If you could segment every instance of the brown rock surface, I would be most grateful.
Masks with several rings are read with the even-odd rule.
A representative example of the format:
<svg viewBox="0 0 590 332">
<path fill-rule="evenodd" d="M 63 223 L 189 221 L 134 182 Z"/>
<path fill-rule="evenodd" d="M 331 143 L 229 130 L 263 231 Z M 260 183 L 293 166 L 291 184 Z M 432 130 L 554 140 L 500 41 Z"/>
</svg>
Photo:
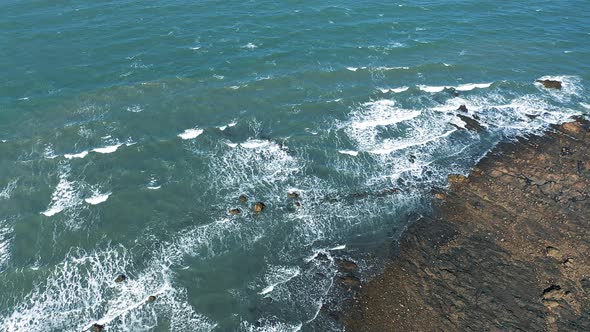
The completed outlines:
<svg viewBox="0 0 590 332">
<path fill-rule="evenodd" d="M 582 120 L 554 128 L 544 135 L 502 144 L 480 161 L 476 171 L 465 179 L 460 176 L 450 176 L 451 188 L 445 200 L 436 200 L 433 217 L 425 217 L 411 225 L 401 238 L 399 254 L 381 275 L 362 287 L 360 300 L 354 307 L 346 322 L 346 331 L 590 331 L 590 169 L 586 167 L 590 160 L 590 123 Z"/>
</svg>

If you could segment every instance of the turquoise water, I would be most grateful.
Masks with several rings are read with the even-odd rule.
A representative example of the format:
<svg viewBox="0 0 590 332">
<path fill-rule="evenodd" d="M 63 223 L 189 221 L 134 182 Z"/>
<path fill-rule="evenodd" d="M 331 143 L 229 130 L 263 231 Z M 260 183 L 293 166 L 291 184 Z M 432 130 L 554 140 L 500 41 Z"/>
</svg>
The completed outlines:
<svg viewBox="0 0 590 332">
<path fill-rule="evenodd" d="M 364 279 L 377 272 L 390 244 L 413 216 L 427 212 L 432 188 L 444 187 L 447 174 L 464 173 L 498 142 L 542 131 L 548 126 L 590 112 L 590 1 L 523 1 L 511 4 L 494 1 L 282 1 L 100 1 L 4 1 L 0 5 L 0 222 L 0 331 L 81 331 L 98 322 L 109 331 L 317 331 L 342 330 L 322 309 L 323 304 L 338 302 L 342 294 L 332 280 L 339 273 L 332 259 L 339 257 L 357 261 Z M 461 129 L 459 105 L 465 105 L 486 129 L 479 133 Z M 563 80 L 563 90 L 546 90 L 534 81 L 543 77 Z M 267 204 L 261 214 L 250 211 L 257 200 Z M 122 272 L 129 277 L 123 284 L 113 281 Z M 231 208 L 241 208 L 239 216 L 227 214 Z M 242 193 L 250 199 L 244 204 L 237 199 Z M 145 302 L 150 294 L 158 298 L 152 303 Z"/>
</svg>

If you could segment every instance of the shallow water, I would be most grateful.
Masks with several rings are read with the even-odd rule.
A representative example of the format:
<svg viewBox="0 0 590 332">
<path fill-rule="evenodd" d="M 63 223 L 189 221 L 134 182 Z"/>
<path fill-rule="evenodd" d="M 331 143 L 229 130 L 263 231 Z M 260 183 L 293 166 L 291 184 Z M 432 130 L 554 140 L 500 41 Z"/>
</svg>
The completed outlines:
<svg viewBox="0 0 590 332">
<path fill-rule="evenodd" d="M 431 188 L 444 186 L 448 173 L 464 173 L 499 141 L 540 132 L 548 126 L 590 112 L 589 84 L 590 78 L 590 2 L 523 1 L 516 5 L 485 1 L 326 1 L 322 2 L 220 1 L 93 2 L 5 1 L 0 4 L 0 67 L 3 79 L 0 88 L 0 331 L 80 331 L 98 321 L 112 330 L 196 331 L 276 331 L 340 329 L 319 312 L 333 294 L 336 256 L 355 259 L 364 271 L 372 271 L 383 258 L 382 252 L 414 215 L 427 210 Z M 480 133 L 462 130 L 460 104 L 486 128 Z M 534 81 L 545 77 L 563 81 L 563 90 L 546 90 Z M 257 200 L 267 204 L 262 214 L 249 212 Z M 129 275 L 125 283 L 113 282 L 119 272 Z M 243 211 L 235 217 L 226 212 L 234 207 Z M 247 204 L 237 201 L 241 193 L 249 197 Z M 299 199 L 287 198 L 289 192 L 299 192 Z M 154 303 L 145 302 L 150 294 L 158 297 Z M 330 259 L 314 259 L 321 252 Z"/>
</svg>

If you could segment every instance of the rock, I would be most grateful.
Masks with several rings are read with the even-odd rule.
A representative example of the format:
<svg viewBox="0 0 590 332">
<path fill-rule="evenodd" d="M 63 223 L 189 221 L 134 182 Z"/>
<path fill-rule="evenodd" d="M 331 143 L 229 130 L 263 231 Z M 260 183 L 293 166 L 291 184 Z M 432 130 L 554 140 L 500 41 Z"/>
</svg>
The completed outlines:
<svg viewBox="0 0 590 332">
<path fill-rule="evenodd" d="M 104 329 L 104 325 L 103 325 L 96 323 L 94 324 L 93 324 L 91 329 L 92 329 L 93 332 L 102 332 Z"/>
<path fill-rule="evenodd" d="M 295 202 L 294 205 L 299 208 L 303 206 L 302 205 L 300 202 Z"/>
<path fill-rule="evenodd" d="M 568 123 L 564 123 L 561 127 L 561 129 L 570 134 L 577 135 L 584 134 L 584 129 L 576 122 L 566 122 Z"/>
<path fill-rule="evenodd" d="M 260 202 L 256 202 L 258 203 L 255 203 L 254 208 L 254 212 L 262 212 L 265 208 L 266 207 L 264 203 Z"/>
<path fill-rule="evenodd" d="M 416 159 L 416 156 L 415 155 L 411 155 L 408 157 L 408 161 L 411 163 L 415 163 Z"/>
<path fill-rule="evenodd" d="M 288 197 L 292 199 L 296 199 L 299 198 L 299 194 L 296 192 L 290 192 L 289 194 L 288 192 Z"/>
<path fill-rule="evenodd" d="M 574 259 L 572 258 L 566 258 L 563 262 L 564 267 L 569 268 L 573 268 L 574 266 Z"/>
<path fill-rule="evenodd" d="M 437 199 L 440 200 L 444 200 L 446 197 L 447 196 L 443 193 L 437 193 L 433 196 Z"/>
<path fill-rule="evenodd" d="M 458 174 L 450 174 L 448 177 L 448 182 L 452 184 L 462 184 L 468 182 L 468 178 L 462 175 Z"/>
<path fill-rule="evenodd" d="M 231 209 L 227 212 L 231 215 L 236 215 L 241 213 L 241 210 L 238 208 L 233 208 L 235 209 Z"/>
<path fill-rule="evenodd" d="M 127 278 L 127 276 L 123 274 L 118 275 L 115 279 L 115 282 L 118 283 L 125 281 Z"/>
<path fill-rule="evenodd" d="M 467 105 L 460 105 L 458 109 L 456 110 L 463 112 L 468 112 L 468 110 L 466 106 Z"/>
<path fill-rule="evenodd" d="M 554 89 L 561 90 L 562 88 L 562 83 L 561 81 L 553 80 L 538 80 L 535 82 L 541 83 L 545 88 L 550 89 Z"/>
<path fill-rule="evenodd" d="M 465 121 L 465 128 L 472 131 L 480 132 L 484 130 L 484 127 L 476 120 L 470 117 L 461 114 L 457 115 L 464 123 Z"/>
<path fill-rule="evenodd" d="M 242 194 L 242 195 L 239 196 L 238 199 L 240 202 L 244 203 L 248 201 L 248 197 L 247 196 Z"/>
<path fill-rule="evenodd" d="M 559 255 L 560 251 L 556 248 L 551 246 L 548 246 L 546 249 L 546 255 L 549 257 L 555 258 L 559 258 L 561 256 Z"/>
<path fill-rule="evenodd" d="M 350 290 L 354 288 L 360 288 L 361 284 L 361 280 L 356 277 L 352 276 L 342 276 L 338 278 L 339 283 Z"/>
<path fill-rule="evenodd" d="M 322 253 L 318 253 L 315 258 L 316 259 L 322 261 L 328 261 L 329 259 L 330 258 L 326 255 L 328 254 Z"/>
<path fill-rule="evenodd" d="M 155 301 L 156 300 L 156 296 L 152 295 L 150 295 L 147 300 L 147 302 L 148 302 L 150 303 Z"/>
<path fill-rule="evenodd" d="M 342 271 L 349 272 L 353 272 L 357 270 L 358 270 L 358 265 L 355 263 L 351 261 L 343 259 L 335 259 L 335 263 L 339 268 Z"/>
<path fill-rule="evenodd" d="M 567 156 L 572 154 L 572 152 L 570 148 L 568 147 L 562 147 L 561 150 L 560 155 L 563 156 Z"/>
</svg>

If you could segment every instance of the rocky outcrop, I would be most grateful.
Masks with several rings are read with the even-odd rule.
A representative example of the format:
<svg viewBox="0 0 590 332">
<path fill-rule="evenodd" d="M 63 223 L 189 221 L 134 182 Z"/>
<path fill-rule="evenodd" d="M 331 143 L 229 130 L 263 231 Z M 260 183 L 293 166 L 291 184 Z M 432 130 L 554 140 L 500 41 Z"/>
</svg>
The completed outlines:
<svg viewBox="0 0 590 332">
<path fill-rule="evenodd" d="M 127 276 L 123 274 L 121 274 L 117 276 L 114 281 L 117 283 L 123 282 L 127 280 Z"/>
<path fill-rule="evenodd" d="M 562 83 L 561 81 L 553 80 L 538 80 L 535 82 L 540 83 L 546 88 L 549 89 L 554 89 L 561 90 L 562 88 Z"/>
<path fill-rule="evenodd" d="M 257 204 L 256 202 L 253 208 L 255 213 L 256 212 L 261 212 L 265 209 L 266 205 L 265 204 L 261 202 L 257 202 Z"/>
<path fill-rule="evenodd" d="M 361 295 L 346 323 L 349 331 L 590 331 L 590 123 L 582 119 L 554 128 L 545 135 L 521 139 L 514 143 L 503 143 L 481 161 L 468 177 L 450 176 L 450 190 L 434 199 L 433 216 L 423 218 L 408 227 L 400 242 L 399 253 L 383 274 L 362 287 Z"/>
</svg>

